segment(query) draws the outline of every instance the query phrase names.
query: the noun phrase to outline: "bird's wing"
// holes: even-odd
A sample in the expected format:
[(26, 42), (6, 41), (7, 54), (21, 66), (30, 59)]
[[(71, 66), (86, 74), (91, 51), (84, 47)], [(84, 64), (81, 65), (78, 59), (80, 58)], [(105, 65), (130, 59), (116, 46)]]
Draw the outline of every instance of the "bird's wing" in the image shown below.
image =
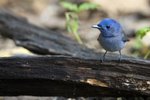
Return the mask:
[(125, 42), (129, 41), (128, 37), (127, 36), (123, 30), (122, 32), (122, 38), (123, 42)]

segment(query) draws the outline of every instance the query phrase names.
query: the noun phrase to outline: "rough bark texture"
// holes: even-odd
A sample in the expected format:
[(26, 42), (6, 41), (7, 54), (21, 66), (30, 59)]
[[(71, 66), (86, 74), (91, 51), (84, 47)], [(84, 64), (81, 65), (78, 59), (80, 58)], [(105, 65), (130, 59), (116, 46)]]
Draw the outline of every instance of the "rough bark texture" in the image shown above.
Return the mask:
[(4, 58), (0, 58), (0, 95), (23, 95), (54, 96), (66, 96), (70, 97), (77, 96), (129, 96), (150, 95), (150, 62), (137, 59), (135, 60), (129, 59), (131, 60), (124, 60), (119, 64), (112, 61), (101, 63), (97, 60), (87, 59), (83, 59), (71, 57), (63, 56), (48, 56), (46, 57), (20, 57)]

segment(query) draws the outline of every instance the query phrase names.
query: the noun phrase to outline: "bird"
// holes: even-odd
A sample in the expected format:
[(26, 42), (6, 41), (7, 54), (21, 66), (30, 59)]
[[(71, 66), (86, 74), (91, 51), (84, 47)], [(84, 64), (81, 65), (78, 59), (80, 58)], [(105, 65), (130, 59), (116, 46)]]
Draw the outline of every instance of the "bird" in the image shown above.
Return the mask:
[(105, 56), (109, 50), (110, 53), (111, 52), (119, 51), (119, 61), (121, 61), (122, 56), (121, 51), (125, 46), (126, 42), (129, 41), (129, 40), (126, 35), (121, 25), (117, 20), (110, 18), (105, 18), (97, 24), (96, 25), (92, 25), (92, 28), (95, 28), (99, 30), (100, 31), (100, 35), (98, 37), (98, 39), (97, 39), (100, 44), (105, 50), (105, 52), (101, 61), (103, 62), (105, 60)]

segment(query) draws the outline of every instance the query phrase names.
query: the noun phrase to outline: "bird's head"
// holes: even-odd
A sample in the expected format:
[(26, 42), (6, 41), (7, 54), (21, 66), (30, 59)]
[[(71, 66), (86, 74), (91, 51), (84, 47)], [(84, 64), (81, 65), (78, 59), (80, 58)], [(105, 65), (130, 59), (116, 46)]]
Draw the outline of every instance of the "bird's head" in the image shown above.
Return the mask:
[(120, 35), (122, 31), (122, 27), (121, 26), (116, 20), (110, 18), (106, 18), (104, 19), (96, 25), (93, 25), (92, 28), (96, 28), (100, 30), (102, 35), (102, 36), (107, 37), (111, 37)]

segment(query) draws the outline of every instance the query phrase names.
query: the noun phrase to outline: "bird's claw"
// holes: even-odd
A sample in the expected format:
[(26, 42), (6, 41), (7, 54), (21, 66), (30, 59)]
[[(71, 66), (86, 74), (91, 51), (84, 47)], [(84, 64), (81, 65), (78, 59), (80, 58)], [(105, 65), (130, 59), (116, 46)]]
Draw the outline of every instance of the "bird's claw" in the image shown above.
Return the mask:
[(120, 59), (119, 57), (118, 62), (121, 63), (121, 58)]
[(102, 64), (104, 62), (104, 58), (103, 58), (99, 61), (101, 61)]
[(107, 51), (106, 51), (103, 56), (101, 60), (101, 63), (103, 63), (105, 59), (105, 54), (106, 56)]
[(119, 52), (120, 55), (119, 56), (118, 62), (121, 63), (122, 56), (121, 55), (121, 49)]

